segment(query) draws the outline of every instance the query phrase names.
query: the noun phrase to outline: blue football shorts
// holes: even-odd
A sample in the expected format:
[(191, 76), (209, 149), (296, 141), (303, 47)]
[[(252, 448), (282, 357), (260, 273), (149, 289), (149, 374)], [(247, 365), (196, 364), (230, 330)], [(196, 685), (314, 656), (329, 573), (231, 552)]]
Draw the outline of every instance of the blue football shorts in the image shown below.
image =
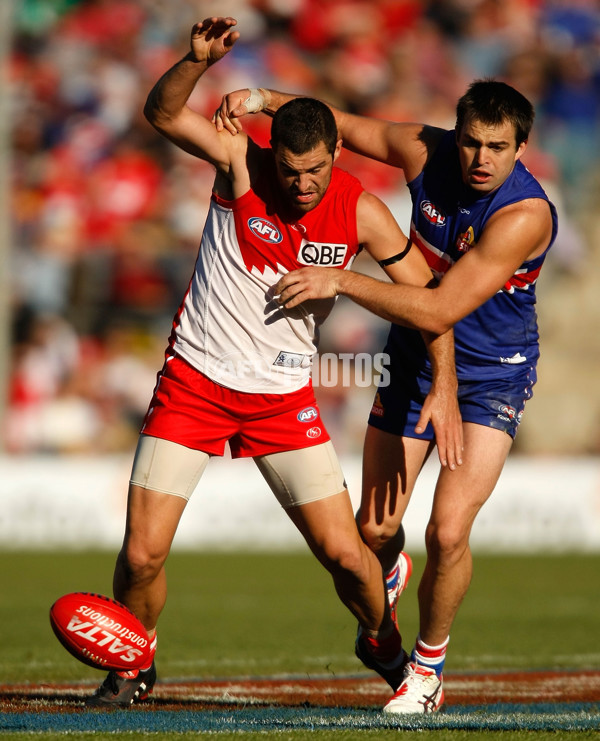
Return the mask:
[[(463, 422), (469, 422), (504, 431), (514, 439), (523, 415), (526, 401), (533, 395), (533, 387), (537, 379), (535, 367), (529, 366), (508, 379), (459, 381), (458, 400)], [(432, 441), (435, 436), (431, 421), (422, 435), (414, 432), (425, 399), (431, 385), (429, 381), (405, 374), (397, 368), (390, 367), (389, 383), (378, 387), (368, 422), (373, 427), (396, 435)]]

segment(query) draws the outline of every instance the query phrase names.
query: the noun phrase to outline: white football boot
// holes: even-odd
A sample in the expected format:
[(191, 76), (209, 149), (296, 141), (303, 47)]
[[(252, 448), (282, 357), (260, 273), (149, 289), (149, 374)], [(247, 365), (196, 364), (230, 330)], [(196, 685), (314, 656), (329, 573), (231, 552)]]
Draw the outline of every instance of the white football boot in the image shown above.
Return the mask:
[(443, 681), (442, 676), (438, 677), (434, 669), (410, 661), (405, 668), (404, 679), (393, 696), (383, 708), (383, 712), (394, 714), (423, 714), (437, 711), (444, 702)]

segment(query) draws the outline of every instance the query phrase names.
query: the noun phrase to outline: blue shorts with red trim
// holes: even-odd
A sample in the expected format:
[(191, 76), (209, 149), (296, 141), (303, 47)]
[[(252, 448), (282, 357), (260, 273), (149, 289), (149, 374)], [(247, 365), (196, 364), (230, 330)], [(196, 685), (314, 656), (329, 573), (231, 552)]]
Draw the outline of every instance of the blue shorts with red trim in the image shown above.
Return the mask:
[[(508, 379), (459, 381), (457, 395), (463, 422), (469, 422), (504, 431), (514, 439), (523, 415), (526, 401), (531, 398), (537, 377), (535, 367), (528, 366)], [(396, 435), (433, 441), (434, 431), (430, 422), (422, 435), (414, 431), (431, 384), (423, 379), (403, 372), (398, 364), (389, 367), (389, 382), (378, 388), (368, 421), (371, 426)]]
[(322, 420), (311, 383), (299, 390), (285, 394), (265, 394), (240, 392), (217, 384), (194, 368), (178, 356), (170, 356), (159, 375), (152, 399), (141, 430), (143, 434), (165, 439), (213, 455), (223, 455), (228, 442), (233, 458), (258, 456), (309, 447), (327, 442), (330, 438)]

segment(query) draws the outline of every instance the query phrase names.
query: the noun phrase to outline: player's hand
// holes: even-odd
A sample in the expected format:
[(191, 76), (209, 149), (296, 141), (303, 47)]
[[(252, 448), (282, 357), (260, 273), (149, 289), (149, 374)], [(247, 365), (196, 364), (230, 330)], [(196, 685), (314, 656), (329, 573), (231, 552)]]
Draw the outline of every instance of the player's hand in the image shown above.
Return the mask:
[(344, 271), (334, 268), (308, 267), (292, 271), (283, 276), (274, 287), (274, 292), (277, 302), (286, 308), (291, 309), (308, 300), (332, 298), (338, 294), (340, 277)]
[(264, 109), (266, 102), (265, 96), (266, 92), (261, 89), (252, 89), (246, 88), (231, 92), (223, 96), (220, 106), (216, 110), (212, 118), (212, 122), (216, 125), (217, 131), (221, 131), (225, 129), (234, 135), (243, 129), (242, 124), (239, 118), (247, 114), (256, 113)]
[(238, 23), (233, 17), (209, 17), (192, 27), (190, 44), (192, 57), (198, 62), (204, 62), (209, 66), (218, 61), (230, 51), (240, 36), (239, 32), (230, 30)]
[(445, 388), (433, 387), (424, 402), (415, 430), (419, 435), (424, 431), (428, 423), (431, 422), (434, 430), (439, 459), (442, 466), (447, 467), (452, 471), (462, 464), (463, 440), (463, 426), (455, 388), (449, 386)]

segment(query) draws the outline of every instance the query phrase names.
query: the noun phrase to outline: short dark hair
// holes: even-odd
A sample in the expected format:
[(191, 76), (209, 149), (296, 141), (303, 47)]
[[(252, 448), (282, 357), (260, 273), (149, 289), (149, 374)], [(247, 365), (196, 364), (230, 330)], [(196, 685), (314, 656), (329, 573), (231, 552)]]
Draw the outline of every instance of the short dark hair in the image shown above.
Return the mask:
[(329, 107), (320, 101), (313, 98), (300, 97), (291, 100), (279, 108), (273, 118), (271, 129), (271, 144), (274, 150), (280, 145), (288, 149), (296, 155), (304, 154), (317, 147), (320, 143), (324, 143), (328, 152), (333, 155), (335, 151), (338, 135), (335, 119)]
[(466, 120), (474, 119), (486, 124), (494, 126), (508, 121), (514, 125), (517, 146), (528, 139), (534, 121), (535, 111), (529, 100), (514, 88), (507, 84), (490, 78), (473, 81), (466, 92), (459, 100), (456, 109), (456, 128), (459, 133)]

